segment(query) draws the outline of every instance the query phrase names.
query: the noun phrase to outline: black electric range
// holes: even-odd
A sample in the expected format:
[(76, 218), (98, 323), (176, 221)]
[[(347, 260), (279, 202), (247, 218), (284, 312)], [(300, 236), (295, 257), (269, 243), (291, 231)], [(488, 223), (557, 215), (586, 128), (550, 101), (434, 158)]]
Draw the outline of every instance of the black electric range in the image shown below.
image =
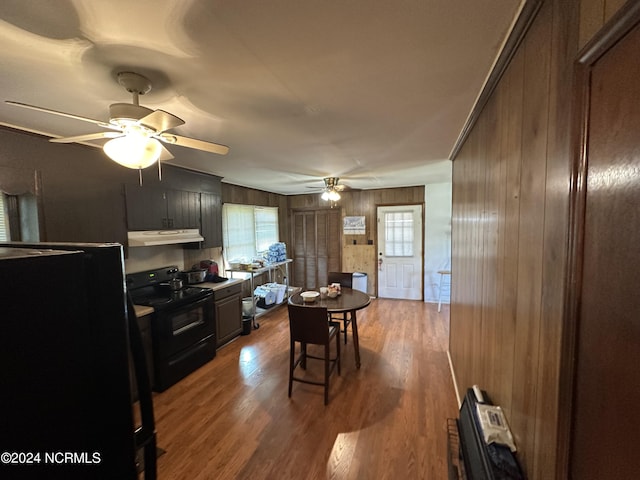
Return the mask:
[(154, 374), (153, 389), (160, 392), (165, 390), (215, 357), (216, 351), (216, 335), (215, 318), (212, 289), (189, 285), (176, 291), (171, 288), (169, 281), (179, 274), (177, 266), (168, 266), (157, 269), (126, 275), (127, 285), (134, 304), (149, 306), (154, 308), (150, 323), (153, 351), (153, 370)]

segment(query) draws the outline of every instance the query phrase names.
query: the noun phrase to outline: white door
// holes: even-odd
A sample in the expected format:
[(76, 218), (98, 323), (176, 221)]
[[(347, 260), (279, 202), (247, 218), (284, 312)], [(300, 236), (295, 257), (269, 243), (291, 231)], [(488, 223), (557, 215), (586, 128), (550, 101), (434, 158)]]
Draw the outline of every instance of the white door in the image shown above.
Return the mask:
[(404, 205), (400, 206), (377, 207), (378, 233), (378, 297), (385, 298), (422, 300), (423, 296), (422, 279), (423, 248), (422, 205)]

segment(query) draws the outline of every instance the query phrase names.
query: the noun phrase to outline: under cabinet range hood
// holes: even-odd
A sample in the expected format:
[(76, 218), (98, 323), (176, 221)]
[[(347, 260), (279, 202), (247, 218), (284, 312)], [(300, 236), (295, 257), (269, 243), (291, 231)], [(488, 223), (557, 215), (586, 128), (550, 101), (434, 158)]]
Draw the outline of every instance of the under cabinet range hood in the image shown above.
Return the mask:
[(205, 241), (198, 229), (182, 229), (180, 230), (166, 230), (144, 231), (132, 231), (128, 232), (128, 243), (129, 247), (155, 246), (197, 242)]

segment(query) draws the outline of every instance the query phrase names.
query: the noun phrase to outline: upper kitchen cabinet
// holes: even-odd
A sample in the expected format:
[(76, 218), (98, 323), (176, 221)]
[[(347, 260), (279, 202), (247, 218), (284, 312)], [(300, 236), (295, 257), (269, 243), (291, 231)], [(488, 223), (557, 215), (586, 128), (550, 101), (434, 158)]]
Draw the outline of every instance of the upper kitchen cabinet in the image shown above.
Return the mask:
[(150, 186), (125, 185), (127, 221), (129, 231), (200, 228), (200, 193), (196, 192)]
[(205, 248), (222, 247), (222, 205), (221, 196), (217, 194), (207, 193), (201, 193), (201, 233), (205, 240), (202, 243), (201, 248)]

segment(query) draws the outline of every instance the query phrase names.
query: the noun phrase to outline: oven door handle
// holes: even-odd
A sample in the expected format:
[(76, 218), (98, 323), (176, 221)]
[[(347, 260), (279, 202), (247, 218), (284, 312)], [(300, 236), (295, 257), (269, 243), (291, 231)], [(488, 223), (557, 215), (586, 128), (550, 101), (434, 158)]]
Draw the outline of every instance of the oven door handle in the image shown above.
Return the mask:
[(152, 396), (147, 364), (141, 334), (131, 296), (127, 292), (127, 313), (130, 348), (135, 375), (141, 419), (141, 425), (135, 432), (135, 446), (136, 450), (143, 448), (144, 462), (144, 480), (156, 480), (157, 476), (156, 454), (156, 435)]

